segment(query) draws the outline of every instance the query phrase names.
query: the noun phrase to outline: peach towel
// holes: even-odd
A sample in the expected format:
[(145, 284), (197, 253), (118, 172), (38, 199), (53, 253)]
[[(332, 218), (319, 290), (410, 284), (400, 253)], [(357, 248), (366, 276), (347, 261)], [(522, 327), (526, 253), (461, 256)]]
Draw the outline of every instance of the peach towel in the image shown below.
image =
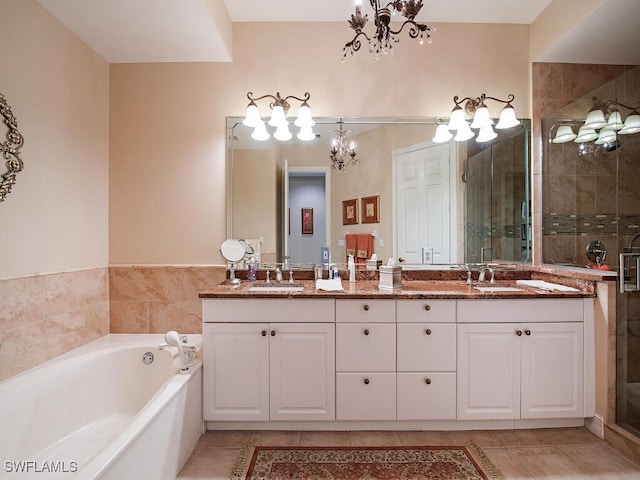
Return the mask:
[(355, 262), (357, 246), (358, 239), (357, 234), (346, 234), (345, 237), (346, 254), (347, 260), (351, 254), (354, 258)]
[(365, 263), (366, 260), (369, 259), (374, 252), (373, 249), (373, 236), (370, 234), (357, 234), (357, 242), (356, 263)]

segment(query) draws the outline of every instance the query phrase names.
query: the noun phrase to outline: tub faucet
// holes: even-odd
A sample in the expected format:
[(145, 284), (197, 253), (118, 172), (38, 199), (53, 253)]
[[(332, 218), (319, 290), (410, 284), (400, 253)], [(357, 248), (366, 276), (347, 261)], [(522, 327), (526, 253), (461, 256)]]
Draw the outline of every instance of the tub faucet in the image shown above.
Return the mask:
[(484, 282), (485, 280), (486, 273), (489, 272), (490, 274), (490, 279), (489, 283), (493, 284), (494, 282), (495, 284), (494, 274), (494, 270), (490, 267), (487, 265), (482, 265), (480, 268), (480, 274), (479, 272), (478, 282), (479, 284)]
[(181, 363), (181, 373), (186, 373), (189, 368), (185, 353), (183, 348), (181, 336), (177, 332), (172, 330), (165, 334), (165, 341), (168, 345), (173, 346), (177, 348), (179, 352)]

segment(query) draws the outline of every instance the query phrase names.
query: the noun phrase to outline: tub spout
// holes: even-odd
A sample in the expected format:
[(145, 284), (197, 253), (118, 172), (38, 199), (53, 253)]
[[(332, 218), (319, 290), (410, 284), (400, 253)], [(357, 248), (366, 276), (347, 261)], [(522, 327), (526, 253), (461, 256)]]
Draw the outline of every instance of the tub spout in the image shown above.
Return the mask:
[(176, 331), (170, 331), (165, 334), (165, 341), (168, 345), (173, 346), (177, 348), (179, 352), (181, 363), (181, 370), (184, 374), (184, 372), (188, 371), (189, 367), (183, 347), (181, 337)]

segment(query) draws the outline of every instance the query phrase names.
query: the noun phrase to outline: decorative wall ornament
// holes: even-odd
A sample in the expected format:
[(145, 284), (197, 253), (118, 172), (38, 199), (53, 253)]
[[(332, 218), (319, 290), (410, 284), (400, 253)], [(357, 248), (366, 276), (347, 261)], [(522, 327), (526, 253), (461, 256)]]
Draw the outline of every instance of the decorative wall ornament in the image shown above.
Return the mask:
[(362, 207), (362, 223), (380, 223), (380, 199), (379, 195), (376, 196), (362, 197), (361, 201)]
[(4, 122), (8, 129), (5, 142), (0, 143), (0, 152), (6, 161), (6, 172), (0, 176), (0, 201), (4, 201), (10, 191), (16, 180), (16, 176), (23, 168), (23, 163), (19, 156), (21, 147), (23, 146), (23, 138), (18, 130), (17, 121), (5, 99), (4, 95), (0, 94), (0, 112), (4, 118)]

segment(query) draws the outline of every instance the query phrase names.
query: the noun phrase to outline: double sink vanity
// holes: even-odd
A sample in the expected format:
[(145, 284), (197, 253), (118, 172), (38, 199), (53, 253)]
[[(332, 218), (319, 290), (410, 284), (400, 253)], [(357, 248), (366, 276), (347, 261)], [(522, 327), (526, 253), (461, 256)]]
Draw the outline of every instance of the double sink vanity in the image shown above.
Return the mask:
[[(377, 272), (360, 272), (355, 284), (342, 279), (343, 291), (317, 291), (313, 280), (296, 280), (294, 285), (244, 281), (240, 286), (218, 285), (202, 293), (204, 382), (204, 416), (208, 429), (440, 429), (517, 428), (584, 425), (584, 419), (593, 416), (595, 408), (594, 331), (594, 282), (569, 277), (553, 277), (523, 269), (497, 274), (497, 283), (466, 284), (466, 272), (403, 272), (402, 289), (378, 289)], [(555, 285), (565, 290), (548, 290), (520, 284), (523, 279)]]

